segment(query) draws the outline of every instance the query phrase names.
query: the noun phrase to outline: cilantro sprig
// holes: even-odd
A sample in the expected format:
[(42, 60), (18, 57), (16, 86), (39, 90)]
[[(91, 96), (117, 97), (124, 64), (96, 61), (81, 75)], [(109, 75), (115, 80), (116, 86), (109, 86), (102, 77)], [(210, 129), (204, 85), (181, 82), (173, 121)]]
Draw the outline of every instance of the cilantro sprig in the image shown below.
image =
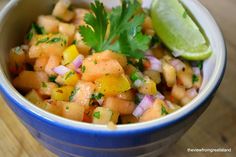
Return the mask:
[(86, 14), (84, 20), (88, 26), (80, 26), (79, 30), (83, 38), (84, 42), (95, 50), (95, 52), (100, 52), (106, 50), (112, 50), (116, 52), (124, 54), (126, 56), (136, 58), (141, 58), (145, 55), (142, 53), (149, 48), (150, 38), (149, 36), (142, 34), (141, 30), (141, 26), (144, 21), (145, 15), (139, 11), (142, 9), (140, 3), (136, 0), (131, 1), (125, 0), (122, 1), (122, 6), (117, 7), (112, 9), (110, 13), (106, 12), (105, 8), (103, 4), (97, 0), (91, 4), (90, 8), (93, 13)]

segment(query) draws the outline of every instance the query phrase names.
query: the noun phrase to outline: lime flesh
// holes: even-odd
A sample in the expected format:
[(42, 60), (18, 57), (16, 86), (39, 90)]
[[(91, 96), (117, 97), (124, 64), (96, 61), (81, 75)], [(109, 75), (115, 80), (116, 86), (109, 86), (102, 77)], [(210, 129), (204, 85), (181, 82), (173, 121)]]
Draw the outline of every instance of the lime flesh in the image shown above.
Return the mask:
[(153, 0), (151, 8), (151, 16), (153, 23), (154, 28), (157, 34), (161, 39), (166, 46), (173, 51), (177, 52), (184, 58), (190, 60), (202, 60), (206, 59), (210, 56), (212, 51), (210, 46), (204, 36), (201, 32), (199, 28), (194, 22), (188, 14), (185, 9), (182, 5), (178, 0)]

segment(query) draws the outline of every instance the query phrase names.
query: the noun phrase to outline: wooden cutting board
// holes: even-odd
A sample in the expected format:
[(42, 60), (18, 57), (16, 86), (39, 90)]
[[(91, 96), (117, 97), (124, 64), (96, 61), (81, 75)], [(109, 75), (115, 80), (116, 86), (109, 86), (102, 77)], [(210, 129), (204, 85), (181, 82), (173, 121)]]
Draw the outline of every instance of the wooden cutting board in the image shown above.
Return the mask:
[[(236, 104), (235, 100), (236, 94), (236, 83), (234, 82), (236, 78), (236, 16), (236, 0), (201, 0), (202, 3), (209, 9), (220, 25), (224, 34), (228, 50), (228, 63), (225, 77), (215, 97), (210, 106), (193, 127), (166, 153), (161, 156), (164, 157), (189, 157), (187, 156), (196, 157), (236, 157)], [(20, 122), (13, 112), (9, 108), (0, 96), (0, 156), (9, 157), (54, 157), (54, 155), (47, 150), (34, 139)], [(188, 153), (186, 148), (231, 148), (231, 153)], [(7, 1), (5, 0), (0, 0), (0, 9)]]

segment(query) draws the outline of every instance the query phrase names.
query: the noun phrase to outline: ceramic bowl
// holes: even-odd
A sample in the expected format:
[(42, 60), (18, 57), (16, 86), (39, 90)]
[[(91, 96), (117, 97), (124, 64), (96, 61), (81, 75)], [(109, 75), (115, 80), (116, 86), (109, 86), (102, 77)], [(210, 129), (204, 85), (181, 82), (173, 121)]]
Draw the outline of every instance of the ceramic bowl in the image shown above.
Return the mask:
[[(11, 0), (1, 12), (0, 17), (0, 92), (10, 107), (16, 114), (22, 122), (36, 139), (51, 151), (60, 156), (67, 157), (67, 156), (108, 157), (156, 156), (164, 152), (180, 138), (194, 123), (202, 113), (206, 109), (214, 95), (223, 77), (226, 61), (226, 49), (222, 35), (215, 21), (205, 7), (196, 0), (182, 0), (183, 3), (192, 14), (203, 29), (209, 40), (212, 46), (213, 52), (212, 56), (204, 62), (203, 71), (204, 78), (203, 85), (199, 94), (192, 102), (175, 112), (162, 118), (142, 123), (123, 125), (119, 125), (116, 130), (109, 130), (107, 126), (83, 123), (62, 118), (44, 111), (29, 102), (12, 86), (7, 66), (8, 55), (10, 48), (22, 43), (24, 37), (31, 23), (35, 20), (38, 15), (50, 13), (56, 0)], [(116, 5), (115, 1), (106, 0), (105, 4), (110, 7)], [(74, 0), (75, 3), (86, 3), (91, 2), (84, 0)]]

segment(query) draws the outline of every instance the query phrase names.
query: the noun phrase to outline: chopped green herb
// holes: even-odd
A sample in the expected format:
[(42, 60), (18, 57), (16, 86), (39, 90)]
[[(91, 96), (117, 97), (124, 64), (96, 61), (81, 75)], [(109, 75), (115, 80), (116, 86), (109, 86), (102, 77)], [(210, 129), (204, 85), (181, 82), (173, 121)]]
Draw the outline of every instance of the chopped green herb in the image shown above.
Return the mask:
[(83, 65), (81, 71), (82, 69), (82, 73), (84, 73), (86, 69), (85, 65), (84, 67)]
[(192, 77), (192, 83), (194, 83), (198, 81), (199, 80), (198, 76), (194, 74)]
[(78, 41), (77, 40), (73, 40), (72, 45), (77, 45), (78, 43)]
[(93, 118), (94, 117), (98, 119), (100, 119), (100, 112), (98, 112), (100, 111), (96, 112), (93, 114)]
[(32, 27), (36, 32), (38, 34), (45, 34), (45, 30), (44, 27), (37, 25), (39, 24), (34, 23), (33, 22)]
[(69, 109), (69, 106), (66, 106), (66, 111), (70, 110)]
[(67, 80), (67, 79), (75, 74), (75, 72), (71, 71), (67, 73), (65, 77), (65, 80)]
[(44, 82), (42, 82), (42, 86), (43, 88), (47, 88), (47, 84)]
[(63, 39), (59, 37), (55, 37), (47, 41), (47, 43), (54, 43), (63, 41)]
[(49, 37), (48, 37), (41, 39), (36, 42), (36, 46), (42, 43), (46, 43), (49, 39)]
[(162, 104), (161, 111), (161, 115), (165, 115), (169, 114), (164, 106)]
[(54, 75), (50, 76), (49, 77), (49, 81), (51, 82), (55, 82), (55, 81), (57, 77), (58, 76), (52, 76)]
[(184, 11), (183, 16), (183, 18), (187, 18), (187, 13), (188, 12)]
[(155, 34), (152, 38), (150, 43), (151, 47), (155, 45), (155, 44), (159, 44), (160, 42), (160, 40), (158, 36), (156, 35)]
[[(84, 19), (88, 26), (80, 26), (80, 33), (83, 37), (83, 41), (97, 52), (100, 52), (104, 50), (112, 50), (115, 52), (121, 53), (129, 57), (140, 58), (144, 57), (144, 52), (149, 48), (150, 38), (149, 36), (142, 34), (141, 30), (141, 26), (144, 21), (145, 15), (138, 11), (142, 8), (140, 4), (137, 0), (131, 1), (126, 0), (122, 1), (122, 6), (117, 7), (112, 9), (112, 11), (108, 14), (105, 9), (103, 3), (99, 2), (99, 0), (95, 0), (95, 3), (92, 3), (90, 7), (92, 13), (86, 14)], [(110, 32), (106, 38), (106, 31)], [(108, 23), (110, 23), (110, 27), (108, 27)]]
[(35, 23), (34, 22), (31, 26), (31, 28), (26, 37), (28, 41), (29, 40), (30, 41), (33, 37), (35, 33), (38, 34), (45, 34), (45, 30), (44, 27), (42, 27), (38, 25)]
[(140, 103), (141, 102), (140, 98), (136, 95), (134, 101), (136, 105)]
[(97, 64), (97, 60), (94, 60), (94, 64)]
[(131, 73), (130, 78), (132, 82), (135, 82), (137, 80), (143, 80), (142, 76), (140, 76), (140, 74), (136, 71), (135, 71)]
[(105, 95), (101, 93), (95, 93), (91, 95), (91, 99), (94, 99), (99, 100)]
[(33, 31), (30, 30), (27, 35), (26, 38), (27, 40), (31, 41), (33, 37), (34, 34)]
[(144, 71), (144, 69), (143, 60), (141, 59), (139, 59), (137, 63), (136, 62), (135, 67), (137, 67), (140, 71)]
[(201, 71), (203, 67), (203, 61), (199, 61), (197, 64), (197, 66)]
[(79, 88), (75, 88), (71, 93), (71, 95), (69, 97), (69, 101), (72, 101), (74, 97), (77, 92), (78, 90), (79, 92)]

